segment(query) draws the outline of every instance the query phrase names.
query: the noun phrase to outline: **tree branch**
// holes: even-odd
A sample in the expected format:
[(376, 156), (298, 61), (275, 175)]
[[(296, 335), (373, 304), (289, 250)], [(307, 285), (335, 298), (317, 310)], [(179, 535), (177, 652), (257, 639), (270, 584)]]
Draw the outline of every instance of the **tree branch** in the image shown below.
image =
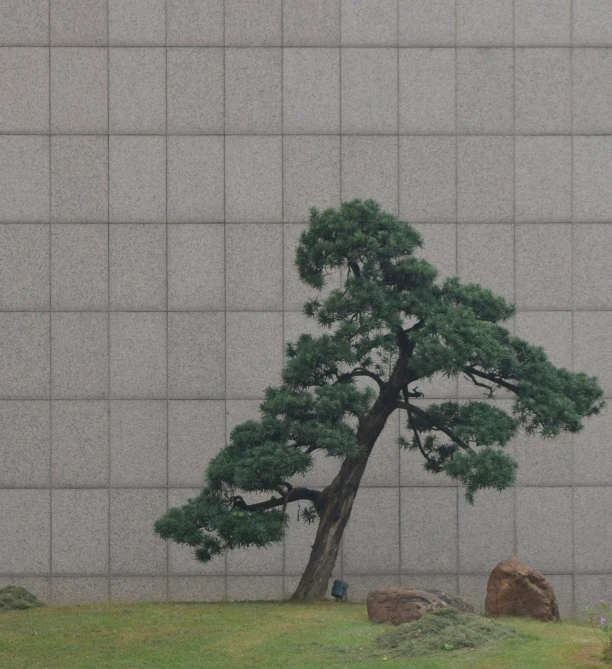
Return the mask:
[(511, 384), (496, 376), (492, 374), (481, 371), (472, 366), (465, 366), (461, 368), (465, 373), (471, 376), (472, 374), (481, 378), (491, 381), (495, 384), (510, 390), (516, 393), (519, 389), (517, 385)]
[(287, 503), (303, 500), (307, 500), (316, 503), (320, 501), (321, 495), (320, 491), (302, 487), (300, 488), (293, 488), (286, 493), (283, 497), (272, 497), (265, 501), (253, 504), (247, 504), (241, 496), (236, 496), (231, 498), (235, 508), (250, 511), (263, 511), (281, 506), (286, 506)]
[(495, 390), (494, 386), (479, 382), (471, 372), (465, 372), (465, 378), (469, 378), (473, 384), (479, 387), (485, 388), (488, 392), (488, 398), (494, 398), (494, 390)]
[[(285, 496), (293, 489), (293, 487), (290, 483), (286, 482), (282, 481), (284, 482), (281, 482), (277, 489), (277, 492), (282, 495)], [(282, 486), (285, 486), (286, 490), (283, 490)]]
[(422, 444), (418, 430), (410, 423), (410, 427), (414, 435), (415, 439), (417, 445), (419, 450), (423, 456), (429, 463), (433, 464), (434, 462), (425, 451)]
[(408, 398), (423, 398), (425, 394), (417, 390), (417, 386), (412, 392), (408, 390), (407, 386), (406, 385), (403, 389), (402, 387), (402, 393), (406, 402), (408, 402)]
[(334, 384), (356, 377), (361, 376), (370, 378), (374, 380), (378, 384), (381, 389), (384, 387), (384, 383), (382, 379), (375, 373), (365, 369), (358, 368), (354, 370), (340, 375), (339, 375), (334, 383)]
[(424, 326), (424, 322), (422, 321), (417, 321), (414, 325), (409, 328), (405, 329), (404, 331), (406, 334), (420, 329)]
[(472, 448), (467, 443), (457, 436), (448, 428), (433, 421), (427, 412), (411, 404), (403, 402), (396, 402), (396, 408), (404, 409), (409, 413), (413, 413), (420, 417), (424, 420), (428, 422), (431, 427), (446, 434), (452, 441), (468, 452), (474, 452)]

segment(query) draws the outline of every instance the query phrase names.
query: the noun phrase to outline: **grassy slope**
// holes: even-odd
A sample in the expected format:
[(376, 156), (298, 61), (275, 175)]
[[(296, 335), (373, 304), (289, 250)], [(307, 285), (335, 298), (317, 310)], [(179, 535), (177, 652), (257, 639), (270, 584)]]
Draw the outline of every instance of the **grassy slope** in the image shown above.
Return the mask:
[(470, 652), (410, 660), (383, 660), (370, 655), (369, 640), (384, 628), (369, 623), (364, 605), (329, 602), (308, 605), (270, 602), (243, 603), (151, 603), (143, 604), (111, 603), (56, 607), (0, 614), (0, 668), (5, 669), (145, 669), (255, 669), (266, 667), (277, 669), (367, 669), (375, 667), (422, 669), (563, 669), (600, 666), (597, 660), (600, 650), (591, 630), (583, 623), (542, 624), (535, 621), (511, 620), (513, 627), (531, 636), (527, 642), (506, 641), (496, 652)]

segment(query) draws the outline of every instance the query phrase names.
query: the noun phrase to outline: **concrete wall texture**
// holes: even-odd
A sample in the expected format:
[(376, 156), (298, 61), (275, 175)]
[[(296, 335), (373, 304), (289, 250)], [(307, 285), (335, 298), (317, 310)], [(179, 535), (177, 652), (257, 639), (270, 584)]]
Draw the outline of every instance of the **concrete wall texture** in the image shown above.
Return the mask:
[[(255, 415), (265, 387), (279, 381), (284, 343), (309, 326), (299, 311), (306, 296), (293, 267), (293, 251), (311, 205), (337, 205), (343, 198), (372, 197), (423, 231), (427, 256), (443, 273), (482, 283), (517, 303), (516, 333), (547, 348), (555, 364), (598, 374), (609, 398), (612, 392), (612, 4), (607, 0), (148, 0), (0, 0), (0, 584), (19, 582), (49, 600), (279, 598), (291, 594), (308, 556), (313, 530), (293, 521), (285, 542), (268, 550), (235, 552), (208, 566), (198, 565), (187, 551), (153, 537), (152, 521), (198, 489), (206, 461), (223, 446), (233, 425)], [(457, 591), (481, 605), (488, 573), (500, 559), (516, 554), (549, 575), (565, 613), (612, 593), (612, 462), (609, 438), (612, 414), (609, 410), (578, 435), (545, 442), (523, 436), (511, 446), (521, 466), (515, 489), (480, 494), (473, 509), (464, 503), (461, 488), (424, 472), (417, 457), (397, 451), (400, 421), (394, 416), (366, 474), (335, 572), (349, 582), (352, 597), (362, 597), (371, 586), (426, 585)], [(426, 388), (431, 398), (481, 396), (461, 380), (439, 380)], [(314, 486), (326, 485), (334, 466), (321, 462), (307, 480)]]

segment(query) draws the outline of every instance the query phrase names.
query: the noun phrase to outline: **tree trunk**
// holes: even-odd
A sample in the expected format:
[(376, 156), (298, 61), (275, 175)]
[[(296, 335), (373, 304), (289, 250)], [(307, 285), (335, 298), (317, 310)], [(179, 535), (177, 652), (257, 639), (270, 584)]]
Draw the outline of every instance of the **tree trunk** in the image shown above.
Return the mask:
[(358, 488), (368, 460), (367, 455), (356, 459), (346, 459), (332, 484), (324, 492), (326, 504), (320, 521), (308, 564), (292, 597), (293, 600), (303, 600), (322, 599), (326, 594), (329, 580), (334, 567), (344, 530), (349, 519)]
[(322, 491), (324, 509), (320, 521), (308, 564), (291, 599), (296, 600), (305, 600), (322, 599), (326, 594), (330, 577), (335, 564), (343, 533), (349, 519), (357, 492), (371, 452), (392, 410), (382, 401), (379, 406), (374, 407), (377, 411), (361, 424), (357, 432), (357, 439), (363, 448), (363, 453), (355, 458), (347, 458), (343, 463), (339, 472), (330, 485)]

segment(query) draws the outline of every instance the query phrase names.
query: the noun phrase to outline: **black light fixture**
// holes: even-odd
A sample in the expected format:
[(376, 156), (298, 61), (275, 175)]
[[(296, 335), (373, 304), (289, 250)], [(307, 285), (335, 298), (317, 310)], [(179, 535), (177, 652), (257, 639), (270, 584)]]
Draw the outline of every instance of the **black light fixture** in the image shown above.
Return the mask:
[(331, 595), (338, 601), (346, 601), (348, 598), (347, 592), (349, 587), (347, 582), (340, 580), (335, 580), (331, 591)]

